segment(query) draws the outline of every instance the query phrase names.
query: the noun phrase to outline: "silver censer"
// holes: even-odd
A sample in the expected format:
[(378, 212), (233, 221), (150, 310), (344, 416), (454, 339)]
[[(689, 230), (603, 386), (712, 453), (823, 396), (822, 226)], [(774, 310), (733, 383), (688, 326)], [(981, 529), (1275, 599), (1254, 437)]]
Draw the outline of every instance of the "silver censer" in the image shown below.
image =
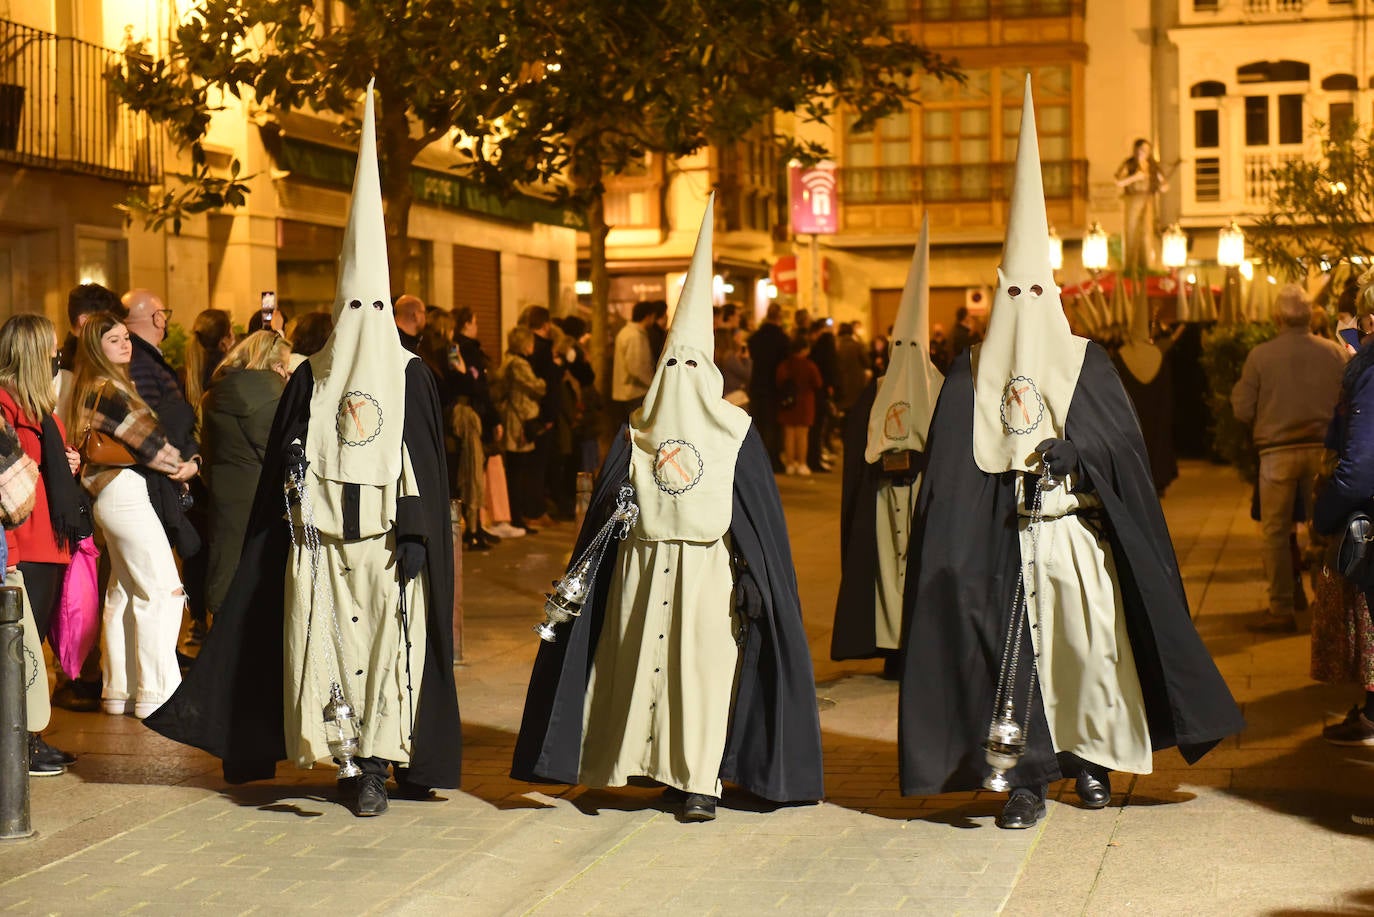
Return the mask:
[(339, 763), (338, 779), (342, 779), (360, 776), (362, 772), (354, 760), (360, 750), (356, 719), (353, 709), (344, 698), (341, 685), (332, 681), (329, 700), (323, 709), (323, 722), (327, 745), (332, 755)]
[(1013, 718), (1012, 704), (1008, 702), (1000, 715), (991, 721), (985, 747), (985, 759), (991, 769), (991, 773), (983, 781), (984, 788), (999, 792), (1008, 792), (1012, 787), (1005, 774), (1015, 767), (1024, 753), (1026, 745), (1023, 729)]
[(578, 616), (591, 592), (605, 550), (612, 536), (624, 541), (639, 514), (633, 488), (627, 483), (619, 488), (615, 509), (583, 553), (572, 565), (562, 578), (553, 582), (554, 592), (545, 594), (544, 614), (546, 620), (532, 627), (542, 641), (551, 643), (557, 641), (555, 626)]

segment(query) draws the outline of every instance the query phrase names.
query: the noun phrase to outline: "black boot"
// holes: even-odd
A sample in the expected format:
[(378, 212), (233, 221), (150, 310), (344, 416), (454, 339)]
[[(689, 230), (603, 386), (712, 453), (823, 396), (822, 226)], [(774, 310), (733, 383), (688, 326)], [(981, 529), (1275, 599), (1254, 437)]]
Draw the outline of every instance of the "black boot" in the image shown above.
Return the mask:
[(1046, 809), (1043, 787), (1015, 787), (996, 822), (997, 827), (1004, 829), (1023, 829), (1033, 827), (1045, 815)]
[(472, 534), (464, 537), (464, 551), (487, 551), (491, 549), (491, 545), (477, 534)]
[(683, 822), (701, 822), (715, 820), (718, 798), (702, 794), (687, 794), (683, 803), (682, 818)]
[(1075, 781), (1075, 790), (1078, 797), (1087, 809), (1100, 809), (1107, 806), (1111, 798), (1110, 771), (1106, 768), (1084, 760)]

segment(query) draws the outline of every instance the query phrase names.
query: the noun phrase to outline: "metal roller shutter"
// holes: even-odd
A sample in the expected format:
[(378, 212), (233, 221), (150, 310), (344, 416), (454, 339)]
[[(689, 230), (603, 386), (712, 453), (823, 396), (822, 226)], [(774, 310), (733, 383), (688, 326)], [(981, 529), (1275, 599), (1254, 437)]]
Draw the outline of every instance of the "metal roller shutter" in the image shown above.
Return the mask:
[(498, 364), (504, 351), (504, 330), (501, 326), (501, 297), (500, 252), (454, 244), (453, 249), (453, 304), (455, 308), (466, 306), (473, 309), (478, 325), (478, 336), (486, 353)]

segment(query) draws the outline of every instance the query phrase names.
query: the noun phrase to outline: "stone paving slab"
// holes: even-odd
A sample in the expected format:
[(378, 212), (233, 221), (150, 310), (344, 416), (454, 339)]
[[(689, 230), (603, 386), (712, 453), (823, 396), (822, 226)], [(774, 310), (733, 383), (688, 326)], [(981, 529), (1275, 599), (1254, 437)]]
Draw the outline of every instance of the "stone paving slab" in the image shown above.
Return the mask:
[(1333, 749), (1318, 738), (1322, 723), (1341, 718), (1357, 694), (1349, 687), (1316, 685), (1308, 677), (1308, 638), (1253, 636), (1244, 626), (1263, 605), (1257, 528), (1248, 518), (1248, 492), (1227, 470), (1188, 464), (1165, 503), (1200, 632), (1243, 706), (1250, 726), (1191, 768), (1172, 750), (1157, 753), (1154, 774), (1116, 777), (1112, 805), (1098, 813), (1079, 809), (1067, 782), (1052, 787), (1048, 816), (1034, 831), (1000, 832), (991, 824), (1003, 797), (983, 792), (907, 799), (898, 792), (896, 765), (896, 684), (880, 679), (878, 662), (831, 662), (827, 657), (836, 581), (838, 482), (834, 476), (781, 480), (818, 681), (829, 796), (823, 804), (772, 808), (729, 793), (714, 824), (680, 825), (653, 789), (599, 791), (522, 784), (507, 777), (545, 586), (566, 560), (573, 528), (564, 525), (465, 559), (467, 664), (457, 670), (465, 727), (464, 783), (435, 803), (397, 802), (383, 819), (357, 820), (332, 802), (332, 771), (282, 768), (272, 784), (226, 787), (212, 758), (161, 739), (130, 718), (58, 713), (49, 739), (83, 757), (67, 776), (33, 782), (36, 840), (0, 845), (0, 914), (464, 914), (840, 915), (877, 914), (1277, 914), (1370, 912), (1374, 898), (1363, 878), (1370, 836), (1347, 819), (1352, 808), (1374, 808), (1369, 790), (1374, 749)]

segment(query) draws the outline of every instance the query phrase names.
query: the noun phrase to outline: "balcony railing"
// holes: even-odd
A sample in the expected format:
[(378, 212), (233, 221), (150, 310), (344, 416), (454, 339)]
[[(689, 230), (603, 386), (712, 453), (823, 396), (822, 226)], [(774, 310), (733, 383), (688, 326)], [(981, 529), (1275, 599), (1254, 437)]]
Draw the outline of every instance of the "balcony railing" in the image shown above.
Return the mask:
[(0, 19), (0, 160), (32, 166), (82, 172), (134, 183), (151, 184), (161, 179), (160, 145), (150, 119), (125, 107), (107, 86), (107, 75), (118, 62), (119, 54), (107, 48)]
[[(1010, 195), (1015, 164), (997, 163), (921, 166), (844, 167), (837, 170), (841, 200), (850, 205), (968, 202), (1007, 200)], [(1045, 196), (1050, 199), (1082, 199), (1088, 197), (1087, 162), (1082, 160), (1042, 162)]]
[(890, 18), (896, 21), (923, 21), (927, 22), (968, 21), (992, 18), (1024, 18), (1081, 15), (1084, 9), (1084, 0), (887, 0), (886, 5)]
[(1246, 154), (1244, 158), (1243, 184), (1245, 196), (1245, 206), (1250, 207), (1267, 207), (1274, 185), (1272, 171), (1286, 163), (1303, 158), (1301, 152), (1271, 152)]
[(1283, 14), (1302, 14), (1305, 4), (1305, 0), (1244, 0), (1243, 6), (1244, 12), (1248, 15)]

